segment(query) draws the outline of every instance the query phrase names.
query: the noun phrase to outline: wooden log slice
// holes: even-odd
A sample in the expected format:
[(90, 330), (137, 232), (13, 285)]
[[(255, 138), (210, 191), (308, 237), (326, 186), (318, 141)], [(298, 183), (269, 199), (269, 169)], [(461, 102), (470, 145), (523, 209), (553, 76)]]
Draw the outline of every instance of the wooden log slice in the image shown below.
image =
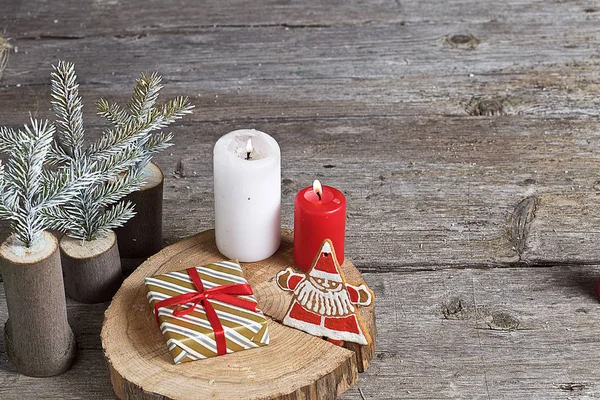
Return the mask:
[(19, 245), (12, 234), (0, 247), (0, 268), (3, 274), (9, 318), (5, 325), (4, 334), (5, 345), (8, 357), (20, 373), (31, 376), (44, 377), (57, 375), (69, 369), (75, 357), (76, 345), (73, 333), (68, 323), (60, 256), (58, 250), (58, 241), (50, 232), (43, 232), (30, 248)]
[(145, 184), (142, 188), (126, 196), (123, 200), (132, 202), (135, 206), (136, 215), (132, 218), (122, 227), (115, 229), (118, 239), (118, 245), (122, 262), (123, 273), (130, 273), (150, 256), (158, 252), (162, 247), (162, 212), (164, 176), (160, 168), (155, 164), (151, 162), (144, 169)]
[(115, 233), (111, 231), (102, 237), (91, 241), (86, 241), (71, 238), (65, 235), (60, 241), (61, 258), (66, 292), (69, 297), (77, 301), (90, 304), (109, 301), (121, 285), (123, 279), (118, 247)]
[[(127, 278), (106, 311), (101, 334), (102, 343), (114, 390), (119, 398), (125, 399), (333, 399), (348, 389), (356, 382), (359, 372), (367, 367), (374, 353), (375, 343), (367, 346), (351, 345), (346, 348), (334, 345), (322, 339), (281, 324), (293, 295), (279, 289), (274, 278), (277, 272), (292, 264), (292, 231), (283, 230), (281, 248), (269, 259), (253, 263), (242, 263), (245, 275), (252, 287), (262, 310), (270, 318), (269, 325), (271, 342), (268, 346), (198, 361), (174, 365), (146, 298), (145, 277), (223, 260), (215, 245), (214, 231), (205, 231), (168, 247), (149, 259)], [(359, 309), (372, 336), (375, 341), (375, 324), (373, 306)], [(359, 284), (364, 282), (360, 274), (347, 259), (342, 267), (348, 279)]]

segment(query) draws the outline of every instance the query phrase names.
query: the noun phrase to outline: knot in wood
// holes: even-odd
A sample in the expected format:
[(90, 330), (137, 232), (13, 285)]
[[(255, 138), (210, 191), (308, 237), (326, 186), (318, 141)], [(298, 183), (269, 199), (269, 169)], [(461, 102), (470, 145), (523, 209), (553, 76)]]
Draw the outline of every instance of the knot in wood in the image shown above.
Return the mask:
[(581, 383), (568, 383), (564, 384), (558, 385), (559, 390), (570, 391), (578, 391), (582, 390), (586, 388), (586, 385)]
[(465, 44), (471, 41), (471, 36), (469, 35), (459, 34), (457, 35), (453, 35), (450, 39), (453, 43), (458, 44)]
[(476, 103), (476, 104), (473, 110), (473, 115), (480, 116), (488, 116), (501, 115), (503, 111), (503, 105), (501, 101), (493, 99), (485, 99)]
[(517, 329), (520, 324), (519, 320), (511, 315), (505, 312), (493, 312), (491, 315), (491, 320), (488, 324), (489, 328), (493, 330), (513, 330)]
[(479, 39), (474, 36), (470, 34), (456, 34), (451, 36), (446, 37), (445, 43), (452, 47), (458, 48), (471, 49), (475, 49), (480, 42)]
[(453, 297), (446, 302), (441, 305), (441, 311), (445, 319), (461, 319), (464, 308), (463, 302), (462, 298), (458, 297)]

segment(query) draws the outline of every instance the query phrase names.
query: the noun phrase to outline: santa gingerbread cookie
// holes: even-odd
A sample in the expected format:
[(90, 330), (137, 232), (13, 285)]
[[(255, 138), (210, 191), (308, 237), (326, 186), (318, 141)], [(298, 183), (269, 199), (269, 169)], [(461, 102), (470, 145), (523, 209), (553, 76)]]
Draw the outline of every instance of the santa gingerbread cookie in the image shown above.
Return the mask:
[(371, 304), (374, 298), (373, 292), (364, 284), (358, 286), (347, 283), (336, 257), (332, 242), (326, 238), (309, 271), (305, 273), (297, 273), (289, 267), (277, 274), (277, 283), (284, 290), (293, 292), (293, 298), (288, 311), (283, 321), (285, 325), (296, 328), (316, 336), (322, 336), (334, 341), (347, 341), (366, 345), (371, 342), (370, 334), (365, 328), (358, 312), (357, 306), (367, 306)]

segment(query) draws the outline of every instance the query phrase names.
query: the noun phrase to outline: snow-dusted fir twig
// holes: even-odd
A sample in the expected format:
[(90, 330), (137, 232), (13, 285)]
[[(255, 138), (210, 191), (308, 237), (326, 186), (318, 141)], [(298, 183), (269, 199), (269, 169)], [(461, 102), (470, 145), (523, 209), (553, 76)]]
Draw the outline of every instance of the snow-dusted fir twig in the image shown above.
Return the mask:
[(48, 227), (48, 222), (43, 211), (54, 210), (74, 197), (79, 190), (95, 179), (92, 175), (78, 176), (72, 168), (61, 168), (57, 171), (50, 171), (43, 168), (50, 150), (55, 128), (46, 121), (31, 120), (30, 125), (25, 125), (23, 130), (15, 130), (5, 127), (0, 127), (0, 151), (10, 154), (6, 170), (2, 167), (0, 174), (0, 218), (10, 220), (13, 234), (29, 248), (39, 233)]
[(117, 104), (101, 99), (97, 104), (100, 114), (113, 124), (113, 129), (107, 131), (101, 140), (90, 148), (92, 158), (101, 159), (107, 157), (124, 146), (133, 145), (139, 153), (140, 159), (135, 168), (140, 171), (150, 162), (154, 153), (162, 151), (171, 146), (172, 134), (162, 132), (162, 129), (191, 112), (194, 107), (187, 97), (177, 97), (168, 101), (162, 106), (156, 105), (160, 91), (163, 86), (161, 85), (162, 77), (155, 72), (151, 74), (142, 73), (138, 80), (127, 108), (123, 108)]
[(69, 165), (81, 173), (92, 172), (100, 175), (96, 183), (79, 191), (76, 197), (64, 207), (45, 213), (53, 228), (66, 232), (71, 237), (84, 240), (92, 240), (110, 230), (121, 226), (135, 214), (133, 204), (118, 200), (139, 188), (144, 184), (143, 168), (150, 160), (153, 153), (167, 147), (171, 136), (155, 132), (191, 111), (187, 98), (177, 98), (160, 107), (155, 107), (158, 94), (160, 77), (155, 74), (149, 76), (144, 74), (139, 80), (130, 104), (131, 114), (117, 106), (102, 100), (98, 105), (99, 113), (113, 122), (113, 127), (104, 131), (100, 139), (83, 149), (84, 135), (82, 107), (73, 63), (59, 62), (52, 75), (52, 93), (54, 110), (57, 117), (58, 139), (52, 149), (52, 161), (61, 165)]
[(132, 146), (128, 146), (101, 159), (92, 159), (84, 147), (83, 103), (79, 93), (74, 64), (61, 61), (54, 67), (52, 75), (52, 104), (56, 117), (57, 137), (53, 144), (50, 154), (51, 161), (62, 166), (68, 166), (79, 174), (94, 173), (97, 177), (95, 182), (79, 190), (69, 203), (62, 207), (45, 210), (44, 215), (52, 228), (65, 232), (71, 237), (84, 240), (93, 240), (107, 231), (121, 225), (134, 215), (132, 203), (121, 203), (114, 205), (124, 196), (139, 188), (143, 183), (142, 175), (133, 171), (133, 167), (141, 158)]

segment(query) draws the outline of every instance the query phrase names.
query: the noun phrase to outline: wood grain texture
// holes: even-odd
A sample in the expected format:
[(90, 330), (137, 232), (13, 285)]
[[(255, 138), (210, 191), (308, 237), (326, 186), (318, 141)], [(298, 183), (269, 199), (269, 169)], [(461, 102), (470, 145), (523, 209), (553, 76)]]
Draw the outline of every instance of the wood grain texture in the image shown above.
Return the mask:
[[(597, 301), (593, 294), (597, 280), (600, 251), (596, 243), (598, 216), (596, 158), (600, 149), (598, 116), (599, 64), (597, 53), (600, 6), (588, 0), (481, 1), (399, 0), (310, 2), (306, 0), (251, 2), (182, 0), (174, 4), (157, 1), (90, 0), (80, 7), (76, 0), (66, 0), (61, 8), (41, 0), (18, 0), (2, 3), (0, 29), (19, 52), (13, 52), (0, 85), (0, 119), (15, 128), (26, 122), (28, 110), (38, 117), (50, 117), (49, 90), (50, 63), (60, 57), (77, 62), (89, 136), (95, 138), (103, 126), (91, 107), (100, 96), (125, 102), (139, 72), (157, 70), (165, 76), (165, 97), (187, 93), (197, 106), (193, 115), (173, 127), (176, 146), (155, 158), (165, 173), (164, 245), (213, 226), (211, 146), (223, 133), (240, 128), (257, 128), (275, 136), (282, 150), (283, 224), (291, 229), (293, 196), (316, 177), (343, 190), (348, 200), (347, 258), (352, 259), (376, 292), (379, 346), (372, 366), (343, 398), (508, 398), (558, 399), (597, 397)], [(49, 398), (113, 398), (98, 339), (103, 306), (68, 303), (71, 321), (84, 350), (71, 372), (42, 382), (16, 375), (0, 353), (0, 398), (30, 398), (41, 392)], [(487, 326), (490, 308), (533, 323), (535, 329), (497, 330)], [(446, 319), (440, 309), (448, 301), (451, 310), (467, 307), (464, 319)], [(472, 295), (487, 314), (473, 313)], [(501, 315), (496, 318), (504, 327), (515, 323)], [(0, 301), (0, 319), (8, 317)]]
[(73, 299), (82, 303), (102, 303), (110, 300), (119, 288), (123, 280), (119, 250), (115, 233), (110, 231), (103, 237), (90, 241), (84, 241), (63, 236), (60, 241), (61, 260), (66, 294)]
[[(124, 283), (106, 312), (102, 332), (102, 343), (115, 393), (122, 399), (138, 398), (149, 399), (168, 398), (189, 399), (208, 396), (221, 399), (330, 399), (348, 390), (356, 380), (359, 371), (357, 361), (366, 369), (374, 353), (375, 342), (367, 346), (353, 346), (351, 351), (281, 324), (291, 300), (291, 294), (279, 289), (273, 277), (292, 263), (292, 231), (282, 231), (282, 244), (278, 252), (268, 259), (260, 262), (241, 264), (263, 312), (271, 319), (269, 325), (271, 342), (268, 346), (199, 361), (175, 365), (150, 310), (143, 281), (145, 277), (206, 264), (224, 259), (216, 247), (213, 230), (200, 233), (168, 247), (142, 264)], [(371, 306), (361, 308), (361, 314), (369, 333), (375, 339), (373, 311)], [(347, 259), (341, 268), (359, 284), (364, 282), (360, 274)]]
[[(347, 255), (364, 271), (408, 271), (456, 266), (511, 266), (523, 261), (514, 243), (513, 216), (524, 198), (568, 196), (582, 202), (596, 192), (595, 157), (600, 145), (594, 134), (600, 127), (598, 122), (585, 119), (551, 119), (502, 116), (498, 117), (431, 117), (322, 120), (276, 121), (254, 122), (251, 126), (273, 135), (280, 143), (282, 154), (282, 225), (289, 228), (293, 226), (293, 200), (296, 193), (317, 178), (342, 190), (348, 199)], [(212, 162), (212, 145), (221, 135), (236, 128), (236, 123), (207, 123), (180, 125), (175, 128), (175, 146), (156, 156), (156, 161), (165, 172), (164, 201), (165, 217), (163, 222), (164, 240), (169, 244), (196, 232), (213, 227)], [(546, 230), (550, 248), (554, 231)], [(578, 220), (571, 219), (574, 229)]]
[[(595, 292), (600, 266), (556, 266), (552, 267), (536, 267), (442, 270), (400, 274), (392, 273), (366, 273), (362, 275), (378, 297), (375, 306), (378, 319), (378, 344), (374, 359), (368, 371), (360, 375), (358, 383), (340, 398), (362, 400), (360, 389), (366, 399), (410, 399), (489, 398), (498, 399), (545, 399), (594, 398), (600, 395), (597, 377), (600, 372), (596, 358), (600, 342), (595, 328), (600, 324), (599, 306)], [(100, 345), (100, 324), (107, 304), (83, 305), (68, 300), (69, 319), (79, 342), (80, 354), (71, 370), (58, 377), (41, 381), (17, 374), (0, 349), (0, 397), (8, 399), (34, 398), (41, 388), (48, 399), (78, 398), (95, 399), (114, 399)], [(0, 287), (0, 318), (5, 318), (4, 293)]]
[(163, 173), (157, 165), (151, 162), (144, 168), (145, 183), (140, 189), (124, 197), (122, 201), (134, 203), (135, 207), (135, 216), (128, 221), (124, 226), (114, 229), (117, 235), (119, 251), (122, 259), (123, 272), (130, 273), (146, 259), (160, 250), (162, 246), (163, 191), (164, 179)]
[(71, 367), (76, 353), (76, 345), (73, 333), (68, 323), (60, 256), (57, 239), (49, 232), (43, 231), (29, 250), (21, 245), (15, 245), (16, 237), (11, 235), (0, 247), (0, 267), (3, 276), (6, 295), (6, 305), (10, 315), (4, 326), (4, 343), (7, 355), (11, 362), (20, 373), (34, 377), (48, 377), (61, 374)]

